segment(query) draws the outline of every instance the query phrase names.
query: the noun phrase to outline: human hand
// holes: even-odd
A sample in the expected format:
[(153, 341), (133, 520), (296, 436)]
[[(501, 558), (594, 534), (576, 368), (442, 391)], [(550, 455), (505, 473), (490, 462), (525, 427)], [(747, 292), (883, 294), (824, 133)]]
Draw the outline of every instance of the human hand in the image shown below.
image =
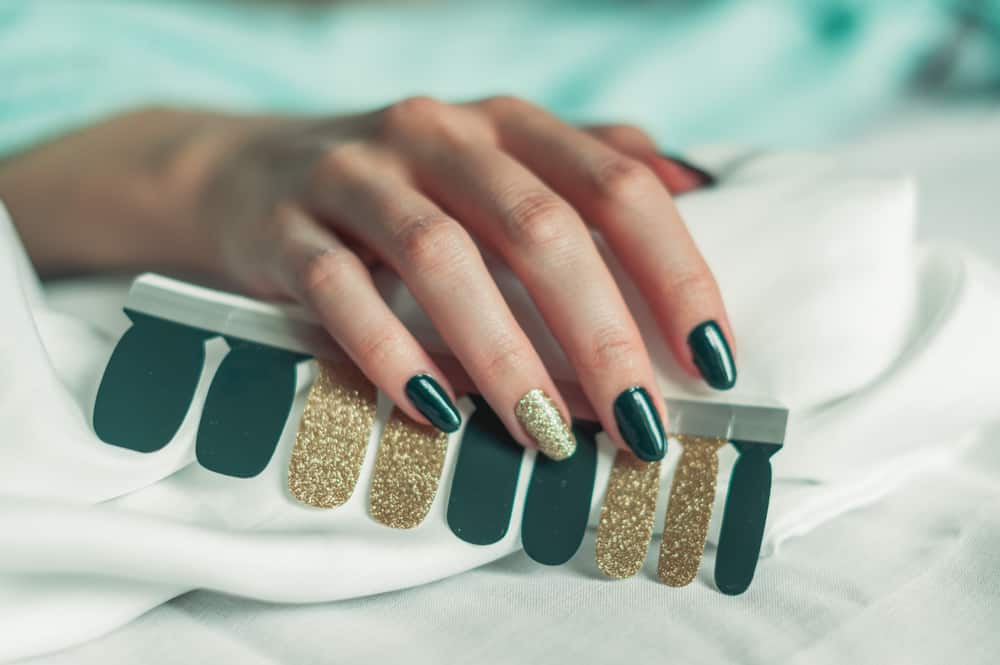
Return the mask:
[(646, 461), (664, 456), (663, 400), (639, 329), (590, 235), (588, 224), (601, 233), (641, 290), (682, 368), (720, 389), (730, 388), (735, 380), (727, 319), (716, 282), (674, 207), (669, 189), (680, 192), (698, 185), (700, 176), (658, 155), (653, 141), (638, 129), (622, 126), (575, 128), (521, 99), (498, 97), (466, 104), (446, 104), (427, 98), (412, 98), (371, 113), (324, 119), (255, 119), (247, 123), (237, 147), (216, 165), (199, 197), (199, 215), (210, 232), (225, 276), (256, 297), (293, 297), (311, 308), (334, 339), (367, 376), (412, 418), (452, 432), (460, 423), (448, 377), (381, 299), (369, 272), (379, 262), (395, 271), (424, 309), (466, 373), (517, 440), (559, 460), (575, 450), (565, 400), (486, 269), (477, 242), (501, 257), (521, 280), (576, 371), (582, 391), (608, 436)]

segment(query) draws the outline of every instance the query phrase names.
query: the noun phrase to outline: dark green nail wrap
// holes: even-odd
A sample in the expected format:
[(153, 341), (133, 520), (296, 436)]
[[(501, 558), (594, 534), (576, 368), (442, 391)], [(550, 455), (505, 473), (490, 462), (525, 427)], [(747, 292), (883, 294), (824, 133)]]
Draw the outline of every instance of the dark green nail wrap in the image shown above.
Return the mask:
[(693, 355), (694, 361), (705, 380), (712, 387), (719, 390), (728, 390), (735, 385), (737, 375), (730, 348), (717, 323), (713, 319), (700, 324), (693, 329), (688, 337), (688, 343)]
[(94, 406), (93, 425), (97, 436), (106, 443), (141, 452), (153, 452), (164, 447), (175, 435), (190, 407), (204, 364), (204, 343), (213, 333), (126, 309), (126, 313), (133, 323), (116, 345), (103, 375)]
[(450, 492), (447, 516), (449, 527), (463, 541), (478, 545), (487, 545), (499, 541), (508, 531), (523, 452), (523, 448), (509, 434), (501, 421), (480, 396), (470, 396), (476, 408), (464, 430)]
[(772, 473), (770, 459), (782, 446), (749, 442), (731, 441), (740, 453), (733, 467), (726, 499), (715, 562), (715, 582), (720, 591), (729, 595), (737, 595), (743, 593), (751, 583), (759, 556), (769, 503)]
[(635, 386), (622, 391), (615, 400), (613, 409), (618, 427), (623, 439), (638, 458), (646, 462), (661, 460), (666, 452), (666, 439), (661, 420), (647, 391), (643, 387)]
[(595, 422), (575, 421), (572, 428), (577, 442), (576, 454), (565, 460), (556, 462), (543, 455), (537, 455), (527, 494), (523, 515), (521, 536), (525, 552), (534, 560), (545, 565), (560, 565), (569, 560), (579, 548), (586, 530), (596, 473), (596, 447), (595, 438), (601, 427)]
[(197, 460), (203, 467), (224, 475), (245, 478), (256, 476), (267, 466), (278, 442), (292, 404), (295, 392), (295, 367), (298, 361), (305, 359), (303, 355), (234, 338), (225, 338), (231, 348), (216, 372), (207, 395), (197, 435), (196, 448)]
[(417, 409), (436, 427), (446, 433), (452, 433), (459, 429), (461, 422), (461, 417), (453, 402), (435, 379), (427, 374), (419, 374), (410, 378), (405, 385), (405, 393)]

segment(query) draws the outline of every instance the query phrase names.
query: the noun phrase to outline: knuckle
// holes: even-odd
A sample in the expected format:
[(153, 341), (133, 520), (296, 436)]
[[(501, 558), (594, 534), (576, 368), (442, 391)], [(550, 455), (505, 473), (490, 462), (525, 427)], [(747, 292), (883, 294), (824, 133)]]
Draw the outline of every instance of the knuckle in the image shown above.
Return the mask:
[(332, 180), (336, 180), (344, 177), (355, 171), (358, 165), (367, 159), (367, 146), (359, 141), (340, 143), (326, 149), (319, 158), (318, 168), (321, 176)]
[(640, 145), (647, 144), (652, 146), (653, 142), (649, 135), (641, 129), (633, 125), (625, 124), (610, 124), (602, 127), (601, 132), (607, 139), (614, 143), (621, 145)]
[(355, 351), (359, 364), (369, 367), (382, 367), (396, 357), (402, 344), (401, 336), (393, 331), (376, 329), (372, 335), (367, 336)]
[(528, 110), (534, 107), (524, 99), (512, 95), (502, 94), (489, 97), (483, 101), (483, 106), (490, 112), (500, 114), (514, 114)]
[(619, 156), (607, 161), (597, 169), (594, 179), (595, 188), (598, 196), (605, 201), (615, 203), (645, 197), (659, 185), (659, 181), (653, 172), (644, 164), (637, 160), (623, 156)]
[(528, 249), (547, 248), (567, 241), (572, 227), (570, 220), (571, 214), (566, 205), (554, 195), (543, 191), (537, 191), (521, 196), (509, 209), (505, 218), (505, 232), (508, 239), (515, 245)]
[(301, 288), (309, 300), (321, 292), (328, 294), (340, 291), (349, 281), (349, 275), (356, 267), (354, 263), (355, 259), (348, 250), (341, 248), (331, 248), (308, 259), (302, 269), (300, 278)]
[(412, 216), (402, 221), (396, 233), (396, 243), (399, 249), (400, 258), (425, 271), (432, 271), (443, 265), (453, 263), (470, 250), (471, 241), (465, 231), (458, 223), (443, 215), (433, 214)]
[(383, 112), (383, 121), (385, 132), (391, 135), (410, 132), (416, 130), (439, 127), (444, 124), (451, 108), (446, 104), (428, 96), (415, 96), (404, 99), (389, 106)]
[(640, 344), (634, 335), (630, 334), (626, 328), (617, 324), (612, 324), (599, 329), (591, 336), (588, 344), (584, 346), (582, 355), (578, 358), (576, 364), (581, 368), (590, 372), (604, 372), (610, 370), (617, 370), (633, 365), (632, 361), (641, 351)]
[(704, 294), (712, 294), (715, 290), (714, 281), (707, 269), (703, 270), (692, 269), (673, 274), (668, 278), (665, 288), (667, 292), (688, 297)]
[(510, 376), (514, 375), (523, 370), (528, 354), (527, 349), (511, 337), (506, 336), (491, 341), (488, 347), (489, 350), (483, 361), (481, 370), (484, 380), (489, 383), (508, 380)]

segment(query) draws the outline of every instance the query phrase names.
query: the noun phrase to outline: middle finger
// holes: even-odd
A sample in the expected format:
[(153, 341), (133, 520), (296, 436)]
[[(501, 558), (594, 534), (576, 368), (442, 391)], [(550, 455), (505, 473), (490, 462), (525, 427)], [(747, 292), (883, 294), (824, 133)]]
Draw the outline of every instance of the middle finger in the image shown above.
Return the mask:
[(624, 444), (643, 460), (658, 460), (665, 454), (666, 441), (662, 420), (665, 411), (648, 354), (637, 326), (615, 282), (596, 247), (587, 228), (573, 208), (512, 157), (487, 143), (429, 144), (416, 146), (414, 173), (423, 188), (504, 258), (528, 289), (534, 302), (574, 367), (581, 384), (606, 432), (620, 445)]

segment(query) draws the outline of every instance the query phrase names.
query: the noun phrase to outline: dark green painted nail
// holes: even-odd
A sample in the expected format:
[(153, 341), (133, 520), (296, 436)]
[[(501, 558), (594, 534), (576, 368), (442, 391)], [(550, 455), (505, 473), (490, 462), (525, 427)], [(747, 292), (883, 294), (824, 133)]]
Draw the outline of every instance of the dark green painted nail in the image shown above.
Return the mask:
[(428, 374), (419, 374), (410, 378), (405, 385), (405, 392), (415, 407), (437, 428), (447, 433), (455, 432), (461, 426), (461, 417), (454, 404), (439, 384)]
[(661, 153), (662, 156), (674, 162), (683, 168), (695, 174), (702, 182), (703, 186), (711, 187), (717, 184), (716, 177), (704, 169), (693, 164), (689, 161), (676, 155), (667, 153)]
[(666, 439), (661, 420), (647, 391), (643, 387), (636, 386), (624, 390), (614, 401), (614, 413), (618, 427), (624, 440), (639, 459), (646, 461), (654, 461), (662, 459), (666, 452)]
[(688, 343), (693, 355), (694, 362), (708, 384), (712, 387), (719, 390), (727, 390), (735, 386), (737, 375), (730, 348), (717, 323), (713, 319), (700, 324), (693, 329), (688, 337)]

